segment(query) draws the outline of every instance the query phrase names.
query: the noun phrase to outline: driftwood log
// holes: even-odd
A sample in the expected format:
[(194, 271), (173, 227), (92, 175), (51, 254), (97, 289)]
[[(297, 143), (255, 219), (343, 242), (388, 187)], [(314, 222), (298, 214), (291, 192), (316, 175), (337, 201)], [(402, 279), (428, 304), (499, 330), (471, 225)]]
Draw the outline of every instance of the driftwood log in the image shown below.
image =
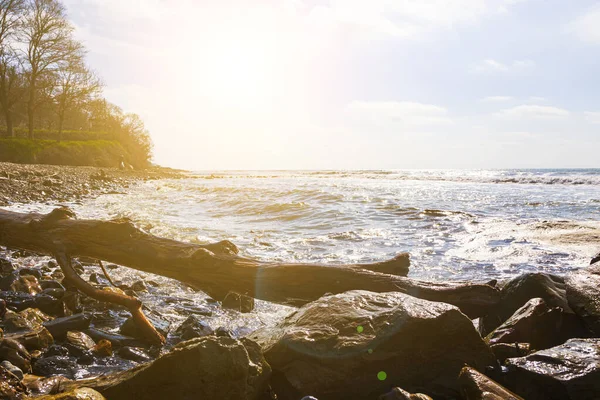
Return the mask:
[(449, 283), (435, 283), (411, 279), (390, 273), (404, 270), (404, 275), (408, 270), (408, 255), (402, 254), (389, 261), (371, 264), (337, 265), (270, 263), (240, 257), (236, 246), (228, 241), (204, 245), (186, 243), (157, 237), (138, 230), (129, 220), (78, 220), (69, 208), (58, 208), (48, 214), (22, 213), (0, 210), (0, 245), (12, 248), (18, 248), (55, 256), (67, 278), (83, 292), (94, 298), (123, 305), (129, 309), (140, 326), (146, 327), (146, 336), (156, 342), (164, 340), (144, 318), (139, 300), (115, 293), (96, 289), (80, 278), (71, 266), (71, 257), (83, 256), (106, 261), (143, 271), (176, 279), (204, 292), (218, 300), (222, 300), (230, 290), (272, 302), (296, 306), (315, 300), (327, 293), (337, 293), (358, 289), (380, 292), (398, 291), (429, 300), (454, 304), (472, 319), (483, 315), (500, 300), (499, 290), (491, 285), (467, 282)]

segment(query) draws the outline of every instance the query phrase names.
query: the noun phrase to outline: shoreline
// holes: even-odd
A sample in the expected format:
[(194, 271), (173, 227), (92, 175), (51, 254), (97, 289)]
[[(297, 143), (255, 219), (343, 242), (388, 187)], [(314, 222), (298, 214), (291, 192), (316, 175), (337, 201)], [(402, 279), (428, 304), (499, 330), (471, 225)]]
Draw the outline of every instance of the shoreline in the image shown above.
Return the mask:
[(169, 179), (185, 178), (186, 171), (157, 166), (142, 170), (121, 170), (117, 168), (111, 168), (80, 166), (65, 166), (34, 164), (23, 164), (0, 162), (0, 206), (5, 206), (15, 203), (59, 203), (79, 200), (104, 194), (119, 193), (133, 184), (148, 180)]

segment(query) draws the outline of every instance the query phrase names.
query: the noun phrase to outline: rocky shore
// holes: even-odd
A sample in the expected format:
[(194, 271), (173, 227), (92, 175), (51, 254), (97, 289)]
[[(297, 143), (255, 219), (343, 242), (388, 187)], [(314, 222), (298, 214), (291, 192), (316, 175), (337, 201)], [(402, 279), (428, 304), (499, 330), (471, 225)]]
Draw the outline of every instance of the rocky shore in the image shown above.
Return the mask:
[[(260, 400), (423, 399), (600, 399), (600, 262), (593, 263), (589, 268), (563, 276), (531, 272), (505, 282), (492, 282), (500, 294), (498, 303), (489, 306), (479, 319), (472, 320), (456, 306), (417, 298), (418, 293), (378, 293), (356, 290), (323, 297), (298, 308), (273, 327), (262, 328), (241, 338), (224, 329), (211, 329), (202, 318), (223, 307), (241, 315), (254, 312), (254, 299), (233, 292), (221, 302), (208, 299), (203, 308), (190, 309), (188, 319), (174, 327), (164, 323), (159, 314), (148, 316), (169, 340), (162, 349), (147, 344), (130, 319), (123, 322), (126, 308), (99, 302), (82, 294), (66, 280), (55, 260), (20, 250), (0, 248), (0, 398), (15, 399), (39, 398), (44, 399), (255, 399)], [(166, 170), (127, 172), (109, 169), (0, 165), (0, 203), (35, 201), (54, 203), (115, 191), (141, 180), (176, 177), (179, 172)], [(158, 284), (148, 279), (134, 282), (110, 281), (93, 260), (78, 259), (75, 269), (97, 287), (138, 297), (154, 290)], [(108, 273), (123, 266), (107, 265)], [(56, 187), (45, 182), (58, 182)]]

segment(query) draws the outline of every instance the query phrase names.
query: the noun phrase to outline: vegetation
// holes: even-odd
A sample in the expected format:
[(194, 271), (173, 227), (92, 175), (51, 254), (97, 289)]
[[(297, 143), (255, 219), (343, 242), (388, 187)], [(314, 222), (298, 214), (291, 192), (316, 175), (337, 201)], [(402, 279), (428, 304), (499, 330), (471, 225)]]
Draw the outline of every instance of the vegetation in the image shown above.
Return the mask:
[[(59, 0), (0, 0), (0, 124), (0, 135), (13, 140), (0, 140), (0, 160), (6, 161), (22, 159), (27, 160), (22, 162), (45, 162), (49, 159), (61, 164), (80, 165), (83, 160), (74, 154), (82, 154), (95, 148), (96, 152), (88, 164), (97, 165), (94, 160), (120, 150), (110, 164), (114, 166), (122, 156), (131, 164), (139, 168), (147, 166), (151, 160), (152, 143), (141, 119), (136, 114), (126, 114), (118, 107), (106, 101), (102, 96), (102, 81), (85, 63), (86, 49), (73, 36), (73, 27), (67, 18), (64, 6)], [(36, 139), (54, 140), (62, 144), (38, 143)], [(76, 143), (72, 141), (90, 141), (86, 143)], [(32, 142), (28, 143), (21, 138), (26, 138)], [(10, 150), (17, 152), (11, 155)]]

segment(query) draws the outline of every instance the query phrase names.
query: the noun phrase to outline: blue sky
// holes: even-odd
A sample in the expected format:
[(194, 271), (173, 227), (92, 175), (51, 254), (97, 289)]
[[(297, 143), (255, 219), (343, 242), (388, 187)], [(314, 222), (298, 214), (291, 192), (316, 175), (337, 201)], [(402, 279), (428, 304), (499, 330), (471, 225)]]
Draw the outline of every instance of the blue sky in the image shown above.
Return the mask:
[(155, 143), (155, 161), (164, 165), (194, 169), (313, 169), (599, 167), (596, 154), (600, 146), (600, 2), (581, 0), (347, 0), (316, 1), (290, 0), (251, 1), (65, 0), (78, 37), (89, 47), (89, 64), (104, 77), (108, 99), (144, 118)]

